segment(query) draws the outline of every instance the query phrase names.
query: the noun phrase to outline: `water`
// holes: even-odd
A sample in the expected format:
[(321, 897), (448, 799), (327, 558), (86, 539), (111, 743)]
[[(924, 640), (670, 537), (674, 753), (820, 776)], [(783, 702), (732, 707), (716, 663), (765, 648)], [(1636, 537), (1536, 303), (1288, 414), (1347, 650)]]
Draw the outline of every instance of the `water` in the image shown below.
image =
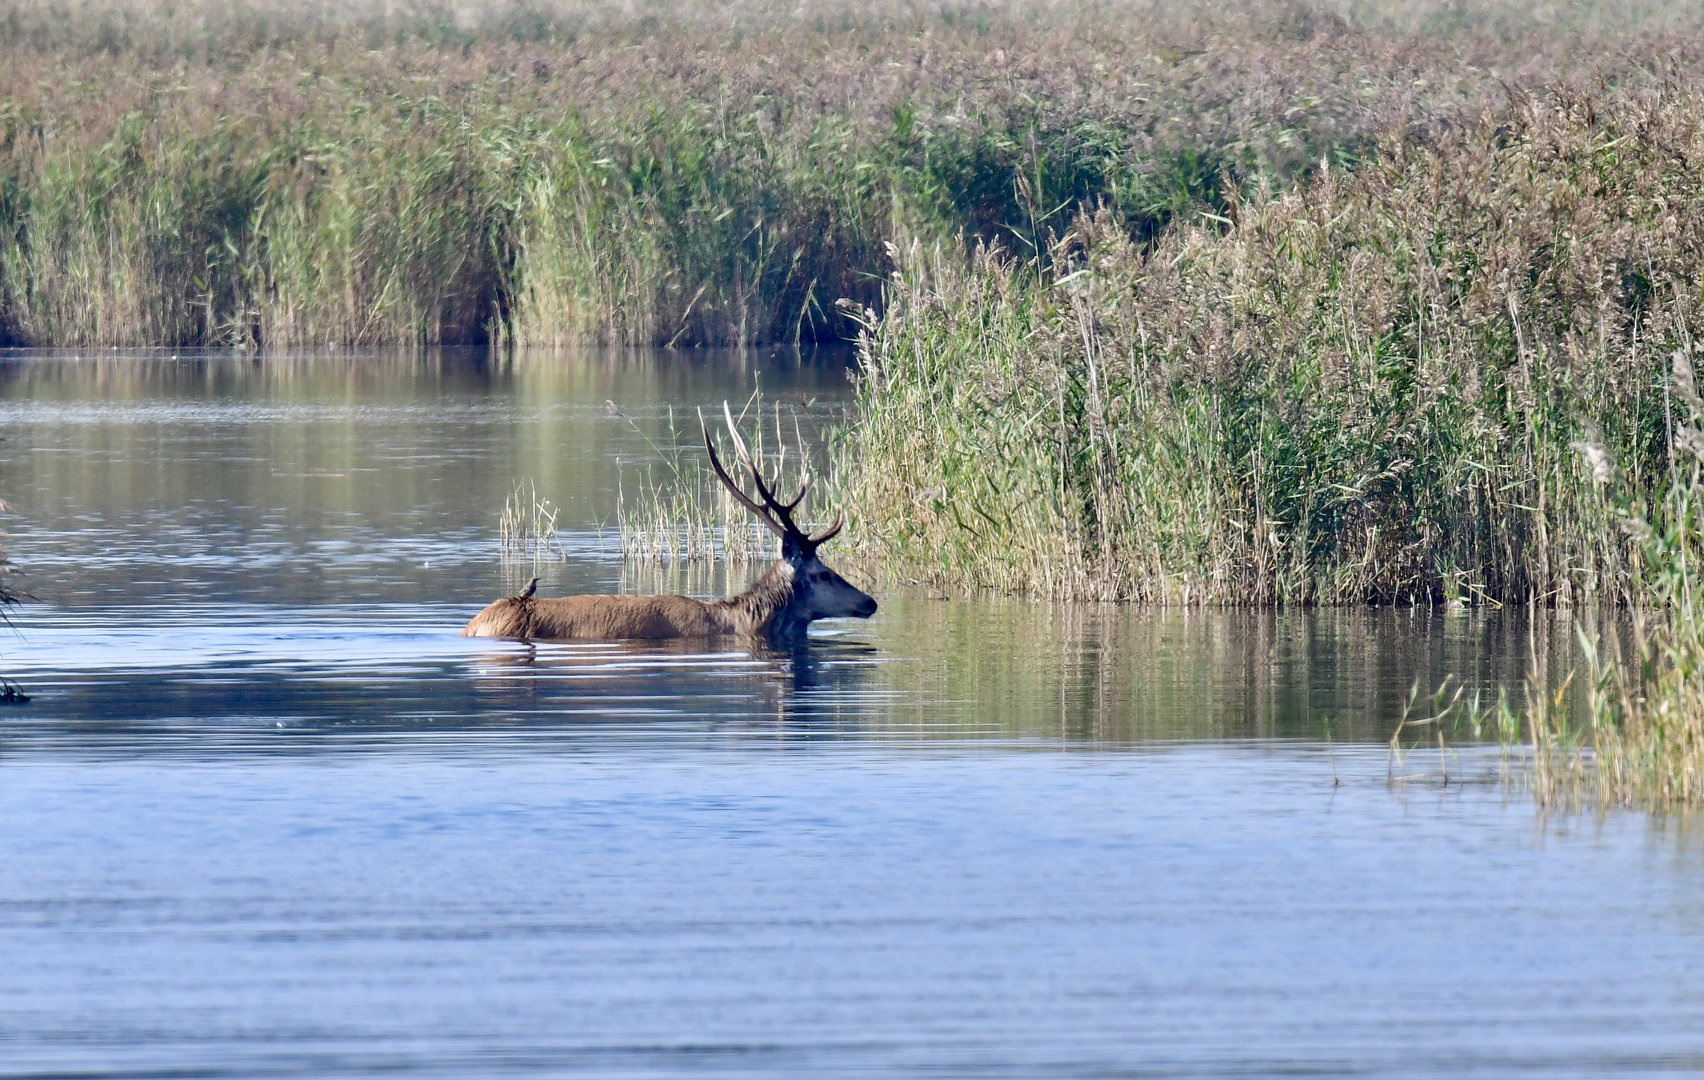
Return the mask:
[(456, 637), (465, 618), (536, 571), (498, 559), (497, 513), (520, 478), (563, 507), (565, 558), (539, 568), (543, 591), (727, 591), (745, 577), (622, 567), (612, 532), (616, 491), (697, 438), (689, 413), (761, 387), (813, 432), (840, 419), (849, 391), (842, 357), (681, 353), (527, 357), (506, 365), (462, 355), (271, 360), (14, 355), (0, 360), (0, 490), (13, 505), (11, 547), (37, 597), (0, 648), (0, 667), (37, 696), (0, 719), (0, 1075), (1015, 1074), (1695, 1074), (1704, 1072), (1704, 851), (1689, 821), (1628, 814), (1541, 819), (1497, 750), (1463, 727), (1390, 758), (1387, 742), (1412, 689), (1452, 674), (1479, 692), (1520, 679), (1531, 655), (1565, 667), (1569, 627), (1508, 617), (1397, 612), (1182, 613), (939, 599), (886, 588), (875, 620), (821, 626), (809, 650), (785, 657), (713, 647), (526, 646)]

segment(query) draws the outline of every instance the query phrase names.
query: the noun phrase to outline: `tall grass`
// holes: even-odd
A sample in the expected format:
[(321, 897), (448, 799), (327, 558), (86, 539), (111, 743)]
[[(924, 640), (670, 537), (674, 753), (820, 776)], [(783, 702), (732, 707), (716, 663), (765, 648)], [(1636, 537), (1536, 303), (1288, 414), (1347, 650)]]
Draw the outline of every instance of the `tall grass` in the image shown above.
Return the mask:
[[(1536, 794), (1547, 804), (1572, 804), (1584, 801), (1663, 808), (1704, 802), (1704, 612), (1699, 559), (1704, 558), (1704, 405), (1694, 372), (1695, 348), (1690, 341), (1672, 354), (1670, 425), (1666, 440), (1671, 482), (1653, 493), (1627, 475), (1606, 447), (1595, 441), (1580, 444), (1628, 541), (1628, 575), (1632, 588), (1628, 625), (1601, 632), (1582, 626), (1578, 635), (1583, 658), (1581, 688), (1589, 706), (1586, 724), (1570, 723), (1562, 708), (1567, 688), (1548, 700), (1529, 689), (1526, 721), (1533, 753)], [(1541, 685), (1543, 676), (1531, 676), (1528, 684)]]
[(1183, 5), (851, 3), (801, 8), (752, 0), (691, 5), (563, 4), (284, 6), (13, 0), (0, 14), (0, 339), (17, 344), (232, 344), (276, 347), (402, 343), (744, 343), (839, 338), (856, 330), (836, 300), (881, 309), (886, 240), (997, 242), (1040, 262), (1079, 204), (1100, 204), (1138, 243), (1203, 210), (1223, 215), (1234, 201), (1361, 158), (1385, 130), (1443, 125), (1502, 101), (1503, 85), (1647, 82), (1696, 54), (1696, 12), (1678, 3), (1545, 21), (1543, 7), (1494, 2), (1342, 7), (1285, 0)]
[[(779, 554), (779, 543), (722, 484), (693, 440), (700, 432), (685, 433), (678, 425), (671, 406), (668, 418), (668, 451), (651, 444), (663, 467), (648, 463), (640, 477), (636, 494), (630, 502), (624, 488), (618, 490), (617, 523), (624, 560), (670, 567), (723, 562), (735, 567)], [(750, 432), (745, 445), (779, 496), (790, 498), (813, 473), (811, 453), (795, 413), (785, 414), (779, 401), (766, 408), (761, 392), (755, 392), (733, 419), (736, 424)], [(752, 492), (749, 480), (743, 477), (730, 448), (720, 451), (725, 467)]]
[(1693, 178), (1704, 155), (1704, 104), (1691, 84), (1679, 80), (1659, 90), (1599, 97), (1566, 92), (1518, 98), (1508, 112), (1431, 134), (1396, 134), (1354, 172), (1328, 170), (1283, 195), (1232, 200), (1225, 215), (1171, 230), (1144, 248), (1107, 208), (1078, 217), (1043, 265), (984, 247), (969, 265), (954, 252), (917, 245), (900, 255), (885, 319), (866, 315), (859, 423), (847, 448), (848, 495), (864, 545), (901, 574), (945, 586), (1178, 603), (1573, 603), (1641, 596), (1622, 534), (1577, 443), (1602, 444), (1634, 489), (1656, 500), (1668, 487), (1666, 357), (1704, 318), (1697, 281), (1704, 259), (1704, 196)]

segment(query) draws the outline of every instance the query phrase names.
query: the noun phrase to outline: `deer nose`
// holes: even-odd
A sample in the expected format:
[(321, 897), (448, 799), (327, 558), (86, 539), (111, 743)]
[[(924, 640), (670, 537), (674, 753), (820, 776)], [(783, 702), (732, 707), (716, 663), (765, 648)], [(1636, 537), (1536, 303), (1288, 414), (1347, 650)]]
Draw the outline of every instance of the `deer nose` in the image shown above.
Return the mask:
[(862, 601), (857, 607), (854, 613), (855, 617), (867, 618), (876, 613), (878, 606), (876, 601), (871, 597), (865, 596)]

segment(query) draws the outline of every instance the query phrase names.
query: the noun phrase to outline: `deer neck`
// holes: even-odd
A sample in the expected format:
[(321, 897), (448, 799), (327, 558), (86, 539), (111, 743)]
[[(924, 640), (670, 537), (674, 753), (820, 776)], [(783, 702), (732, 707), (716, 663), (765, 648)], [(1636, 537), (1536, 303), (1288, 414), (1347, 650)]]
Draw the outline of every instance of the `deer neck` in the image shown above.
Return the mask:
[(794, 637), (802, 632), (805, 624), (793, 613), (795, 597), (795, 573), (790, 563), (784, 560), (778, 562), (741, 595), (711, 604), (727, 622), (730, 630), (743, 636), (768, 639), (773, 642)]

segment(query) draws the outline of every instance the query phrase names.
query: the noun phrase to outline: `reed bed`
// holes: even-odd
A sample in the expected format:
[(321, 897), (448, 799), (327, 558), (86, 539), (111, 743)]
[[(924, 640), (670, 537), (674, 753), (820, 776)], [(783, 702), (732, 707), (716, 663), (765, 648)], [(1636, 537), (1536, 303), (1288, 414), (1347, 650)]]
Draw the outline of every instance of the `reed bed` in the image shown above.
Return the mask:
[(1202, 210), (1223, 215), (1232, 201), (1362, 157), (1386, 130), (1443, 125), (1501, 99), (1503, 85), (1647, 81), (1698, 51), (1685, 5), (1557, 13), (1542, 5), (1433, 3), (1336, 7), (1285, 0), (1181, 4), (697, 4), (289, 5), (276, 9), (236, 5), (12, 0), (0, 16), (0, 341), (36, 345), (225, 344), (273, 348), (391, 344), (745, 343), (842, 338), (857, 329), (837, 300), (880, 310), (887, 240), (998, 242), (1041, 262), (1077, 206), (1103, 204), (1139, 242)]
[[(1690, 343), (1672, 354), (1669, 448), (1670, 483), (1654, 493), (1634, 480), (1600, 443), (1582, 444), (1629, 545), (1629, 575), (1634, 588), (1627, 627), (1604, 632), (1582, 625), (1578, 634), (1584, 664), (1553, 694), (1541, 694), (1542, 676), (1528, 677), (1526, 731), (1532, 752), (1535, 794), (1547, 805), (1635, 805), (1666, 809), (1704, 803), (1704, 612), (1699, 559), (1704, 556), (1704, 405), (1695, 376), (1696, 348)], [(1587, 723), (1570, 722), (1564, 704), (1575, 684), (1588, 703)]]
[(1636, 602), (1645, 595), (1588, 446), (1617, 465), (1630, 488), (1653, 500), (1669, 487), (1667, 355), (1699, 327), (1704, 197), (1694, 179), (1704, 155), (1704, 106), (1693, 84), (1678, 80), (1655, 90), (1604, 97), (1560, 91), (1516, 99), (1512, 109), (1433, 133), (1396, 133), (1354, 171), (1325, 170), (1287, 193), (1232, 201), (1220, 217), (1176, 227), (1144, 246), (1105, 207), (1079, 216), (1042, 264), (985, 246), (971, 258), (920, 243), (897, 253), (885, 318), (865, 312), (859, 421), (843, 455), (846, 495), (865, 549), (899, 574), (939, 586), (1183, 604)]
[(1704, 408), (1692, 368), (1701, 318), (1704, 204), (1695, 178), (1704, 155), (1704, 87), (1676, 67), (1661, 86), (1511, 95), (1508, 107), (1446, 128), (1392, 132), (1351, 170), (1324, 168), (1286, 192), (1230, 197), (1224, 210), (1143, 240), (1106, 204), (1082, 211), (1040, 259), (1021, 247), (896, 246), (886, 313), (864, 310), (859, 415), (838, 462), (862, 551), (891, 574), (941, 588), (1190, 606), (1379, 603), (1552, 606), (1629, 612), (1631, 631), (1581, 632), (1583, 662), (1573, 674), (1536, 670), (1522, 695), (1486, 706), (1450, 699), (1396, 735), (1434, 741), (1442, 764), (1444, 718), (1514, 741), (1540, 803), (1681, 807), (1704, 801), (1704, 631), (1697, 605), (1704, 499)]
[[(1548, 686), (1525, 703), (1541, 798), (1590, 780), (1608, 801), (1690, 802), (1699, 799), (1704, 638), (1694, 614), (1699, 427), (1688, 374), (1667, 359), (1698, 336), (1704, 258), (1699, 10), (1692, 5), (1187, 0), (1183, 3), (559, 3), (294, 5), (14, 0), (0, 8), (0, 344), (305, 346), (763, 343), (861, 337), (860, 418), (838, 443), (830, 473), (871, 563), (936, 587), (1168, 604), (1624, 604), (1639, 615), (1628, 653), (1586, 637), (1592, 726), (1568, 726)], [(700, 465), (674, 461), (622, 506), (622, 550), (650, 563), (751, 558), (761, 538)], [(535, 557), (545, 515), (515, 494), (515, 534)]]

